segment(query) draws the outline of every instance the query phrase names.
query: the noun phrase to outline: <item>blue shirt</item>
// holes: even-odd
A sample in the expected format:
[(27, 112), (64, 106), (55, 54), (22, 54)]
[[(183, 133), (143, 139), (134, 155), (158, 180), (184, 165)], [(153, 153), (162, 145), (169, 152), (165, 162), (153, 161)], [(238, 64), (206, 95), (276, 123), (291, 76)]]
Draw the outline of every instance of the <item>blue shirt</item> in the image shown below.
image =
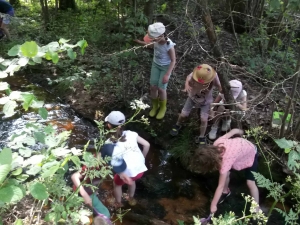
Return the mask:
[(0, 0), (0, 12), (2, 13), (6, 13), (12, 10), (13, 9), (12, 5), (8, 2), (4, 0)]

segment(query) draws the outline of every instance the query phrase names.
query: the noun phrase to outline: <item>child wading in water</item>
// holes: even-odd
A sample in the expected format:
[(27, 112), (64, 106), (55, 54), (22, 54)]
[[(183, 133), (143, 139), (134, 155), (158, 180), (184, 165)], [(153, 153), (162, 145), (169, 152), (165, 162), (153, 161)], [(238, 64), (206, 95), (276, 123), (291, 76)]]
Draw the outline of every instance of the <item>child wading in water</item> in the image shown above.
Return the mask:
[(251, 195), (254, 199), (257, 204), (259, 204), (259, 192), (257, 187), (255, 181), (252, 171), (257, 173), (258, 161), (258, 156), (256, 146), (247, 140), (241, 137), (231, 138), (232, 136), (237, 135), (243, 135), (243, 131), (239, 129), (234, 129), (217, 139), (212, 146), (206, 146), (201, 148), (197, 153), (196, 158), (197, 162), (196, 163), (200, 165), (200, 172), (205, 173), (214, 171), (219, 170), (219, 179), (218, 186), (215, 192), (210, 208), (211, 213), (215, 213), (217, 210), (217, 204), (221, 204), (231, 193), (228, 187), (230, 179), (230, 172), (232, 169), (240, 171), (240, 170), (244, 170), (246, 175), (247, 183)]
[[(99, 199), (94, 191), (89, 187), (84, 186), (84, 183), (90, 184), (91, 183), (95, 186), (99, 185), (101, 181), (101, 179), (100, 178), (96, 178), (91, 181), (91, 180), (85, 178), (86, 170), (87, 172), (87, 168), (84, 164), (84, 166), (82, 166), (81, 170), (76, 172), (72, 174), (71, 179), (73, 183), (73, 190), (76, 191), (79, 187), (79, 194), (83, 197), (84, 201), (84, 202), (93, 212), (95, 216), (94, 219), (94, 225), (111, 225), (110, 216), (109, 210), (107, 209)], [(113, 170), (117, 173), (122, 173), (126, 164), (119, 163), (118, 165), (111, 163), (112, 167), (113, 165)], [(112, 152), (114, 150), (113, 149), (118, 147), (111, 145), (112, 146), (106, 145), (104, 145), (101, 149), (101, 151), (107, 151), (109, 148)], [(124, 180), (128, 180), (128, 182), (131, 182), (130, 178), (125, 175), (124, 176)], [(102, 168), (95, 168), (100, 170)], [(83, 180), (84, 182), (82, 183)]]
[[(131, 178), (131, 182), (129, 183), (125, 181), (119, 174), (115, 174), (114, 179), (114, 193), (116, 200), (116, 207), (121, 207), (122, 205), (121, 201), (122, 197), (122, 187), (125, 183), (128, 184), (128, 200), (130, 205), (135, 205), (136, 201), (134, 197), (136, 186), (135, 181), (143, 176), (144, 172), (148, 170), (145, 164), (145, 158), (150, 148), (149, 142), (142, 138), (135, 132), (128, 130), (123, 131), (123, 126), (122, 126), (125, 122), (125, 118), (124, 114), (118, 111), (113, 111), (105, 118), (105, 122), (107, 122), (107, 126), (111, 131), (109, 134), (109, 138), (106, 143), (114, 143), (120, 150), (116, 153), (112, 153), (122, 158), (123, 158), (126, 164), (126, 168), (123, 173), (127, 176)], [(143, 146), (143, 150), (141, 151), (138, 145), (139, 144)]]
[(181, 129), (181, 125), (184, 119), (188, 117), (193, 107), (200, 108), (202, 113), (200, 114), (201, 120), (200, 129), (200, 133), (199, 137), (196, 137), (195, 142), (205, 146), (206, 142), (205, 134), (207, 126), (209, 113), (210, 109), (210, 105), (213, 101), (212, 91), (213, 87), (217, 87), (221, 93), (221, 85), (217, 74), (215, 70), (211, 66), (204, 64), (198, 66), (194, 69), (192, 73), (187, 76), (185, 84), (185, 89), (188, 93), (188, 97), (183, 108), (175, 126), (173, 128), (170, 133), (173, 137), (174, 136), (178, 135), (178, 131)]
[[(241, 82), (237, 80), (230, 80), (229, 83), (231, 88), (231, 92), (235, 101), (238, 102), (236, 105), (239, 109), (243, 111), (247, 109), (247, 93), (244, 89), (243, 91), (243, 86)], [(216, 120), (211, 128), (210, 132), (209, 133), (209, 139), (214, 140), (216, 139), (219, 124), (219, 120)], [(221, 129), (224, 133), (225, 132), (230, 129), (231, 119), (227, 118), (222, 120), (222, 124)], [(224, 94), (220, 93), (219, 94), (214, 101), (214, 103), (225, 103), (225, 101)], [(225, 111), (225, 107), (221, 105), (222, 106), (218, 106), (217, 111), (217, 113), (221, 113)], [(211, 115), (214, 116), (216, 115)]]
[(154, 48), (154, 54), (153, 61), (151, 69), (150, 86), (150, 93), (152, 101), (152, 108), (149, 114), (150, 117), (154, 117), (156, 114), (156, 119), (162, 119), (165, 115), (166, 111), (167, 97), (167, 93), (166, 91), (169, 79), (176, 62), (175, 50), (174, 48), (175, 44), (166, 36), (165, 31), (165, 26), (161, 23), (158, 22), (148, 26), (148, 34), (144, 37), (144, 41), (136, 40), (134, 41), (140, 44), (149, 46)]

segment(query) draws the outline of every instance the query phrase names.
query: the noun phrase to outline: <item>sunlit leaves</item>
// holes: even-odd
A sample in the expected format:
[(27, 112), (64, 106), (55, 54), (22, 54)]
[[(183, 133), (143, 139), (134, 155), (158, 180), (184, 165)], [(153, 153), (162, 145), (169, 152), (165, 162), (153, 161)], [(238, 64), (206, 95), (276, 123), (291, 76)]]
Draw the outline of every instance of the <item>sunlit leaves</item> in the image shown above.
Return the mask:
[(4, 113), (6, 117), (10, 117), (14, 115), (15, 113), (15, 108), (17, 107), (17, 103), (14, 101), (10, 100), (7, 102), (6, 103), (3, 108), (3, 113)]
[(9, 84), (6, 82), (0, 82), (0, 91), (6, 90), (9, 89)]
[(49, 195), (46, 188), (42, 183), (37, 182), (33, 184), (29, 187), (29, 190), (32, 196), (37, 199), (40, 200), (44, 200), (49, 197)]
[(27, 111), (29, 107), (32, 103), (35, 98), (35, 97), (34, 95), (29, 93), (30, 94), (22, 94), (24, 102), (23, 103), (23, 108)]
[(20, 46), (20, 48), (22, 55), (26, 57), (31, 58), (36, 56), (38, 52), (38, 44), (37, 46), (36, 42), (32, 41), (28, 42), (28, 41), (26, 42)]
[(5, 78), (9, 75), (5, 72), (3, 71), (0, 71), (0, 78)]

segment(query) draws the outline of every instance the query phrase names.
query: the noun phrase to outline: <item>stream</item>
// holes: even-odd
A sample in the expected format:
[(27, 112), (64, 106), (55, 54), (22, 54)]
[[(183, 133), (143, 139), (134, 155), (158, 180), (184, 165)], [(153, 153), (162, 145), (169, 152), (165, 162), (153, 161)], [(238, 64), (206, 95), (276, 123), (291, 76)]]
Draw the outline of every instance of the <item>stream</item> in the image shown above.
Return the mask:
[[(168, 151), (162, 149), (158, 146), (151, 143), (151, 148), (146, 159), (146, 164), (148, 169), (143, 178), (137, 181), (136, 197), (138, 204), (132, 207), (125, 203), (125, 209), (131, 208), (131, 212), (140, 215), (144, 215), (161, 220), (169, 224), (178, 224), (177, 220), (185, 221), (185, 224), (193, 224), (193, 215), (201, 217), (206, 217), (209, 213), (210, 202), (217, 184), (217, 173), (203, 176), (195, 175), (185, 170), (178, 161), (172, 159)], [(96, 126), (92, 122), (79, 117), (74, 110), (67, 105), (62, 104), (58, 98), (41, 87), (30, 83), (24, 76), (15, 76), (4, 79), (11, 84), (11, 90), (27, 91), (33, 92), (39, 100), (43, 100), (47, 109), (49, 114), (47, 120), (43, 122), (56, 126), (62, 130), (73, 130), (68, 142), (69, 146), (82, 149), (89, 139), (91, 140), (88, 150), (93, 151), (93, 139), (98, 137), (98, 131)], [(25, 126), (27, 122), (38, 121), (38, 117), (35, 111), (28, 111), (18, 108), (16, 114), (12, 117), (6, 118), (1, 113), (0, 124), (0, 147), (3, 148), (8, 137), (15, 132)], [(223, 213), (230, 210), (235, 211), (237, 215), (241, 215), (241, 211), (244, 207), (244, 202), (239, 193), (248, 193), (246, 182), (242, 180), (244, 178), (238, 173), (233, 173), (232, 177), (232, 181), (230, 185), (232, 193), (231, 197), (219, 207), (218, 213)], [(101, 199), (104, 204), (108, 206), (115, 218), (115, 213), (110, 205), (110, 201), (113, 197), (112, 188), (112, 179), (107, 179), (102, 183), (100, 193)], [(142, 225), (126, 215), (123, 219), (122, 224), (127, 225)], [(272, 202), (265, 198), (266, 192), (262, 191), (261, 203), (265, 208), (269, 208)], [(267, 224), (284, 224), (284, 222), (279, 220), (277, 215), (273, 221)], [(126, 187), (124, 187), (124, 192), (126, 191)], [(121, 224), (119, 221), (115, 224)]]

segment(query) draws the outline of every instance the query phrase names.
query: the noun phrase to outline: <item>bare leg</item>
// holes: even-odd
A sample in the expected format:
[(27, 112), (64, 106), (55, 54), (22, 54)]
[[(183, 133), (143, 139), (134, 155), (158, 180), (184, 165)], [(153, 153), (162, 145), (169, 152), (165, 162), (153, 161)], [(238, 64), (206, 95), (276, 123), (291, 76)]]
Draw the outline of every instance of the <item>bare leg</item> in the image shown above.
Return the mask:
[(176, 125), (180, 126), (182, 123), (186, 118), (186, 117), (181, 114), (180, 114), (176, 123)]
[(158, 88), (158, 91), (161, 102), (162, 101), (167, 99), (167, 93), (165, 89)]
[(257, 186), (255, 182), (256, 181), (248, 180), (247, 181), (247, 185), (249, 189), (251, 196), (253, 197), (257, 204), (259, 204), (259, 191)]
[(122, 192), (122, 186), (120, 185), (116, 185), (114, 181), (114, 192), (115, 198), (118, 204), (121, 204)]
[(158, 87), (156, 86), (150, 86), (150, 95), (152, 99), (157, 99), (158, 97)]
[(133, 198), (135, 193), (136, 187), (136, 183), (134, 180), (133, 183), (130, 185), (128, 185), (128, 190), (129, 198)]
[(204, 137), (207, 127), (208, 122), (208, 118), (203, 118), (201, 117), (200, 132), (200, 137)]

